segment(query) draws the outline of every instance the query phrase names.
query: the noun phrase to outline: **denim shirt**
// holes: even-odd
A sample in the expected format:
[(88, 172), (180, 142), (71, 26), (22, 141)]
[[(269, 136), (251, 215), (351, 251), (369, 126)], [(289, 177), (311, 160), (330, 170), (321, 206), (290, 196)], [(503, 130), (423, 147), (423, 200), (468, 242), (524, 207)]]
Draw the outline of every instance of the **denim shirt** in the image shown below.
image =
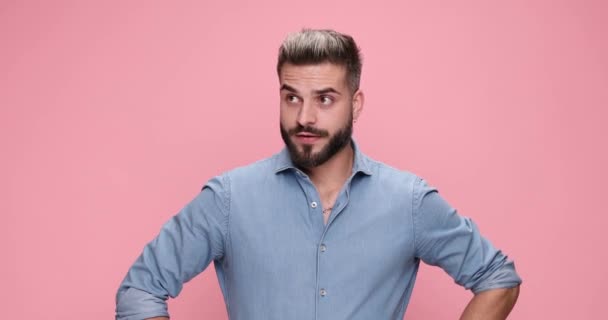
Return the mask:
[(202, 271), (213, 261), (230, 320), (305, 319), (331, 320), (342, 319), (402, 319), (412, 292), (420, 261), (441, 267), (460, 285), (477, 293), (489, 289), (513, 287), (521, 283), (512, 262), (481, 235), (475, 224), (468, 218), (461, 216), (438, 194), (437, 190), (412, 173), (398, 170), (364, 156), (353, 141), (355, 153), (352, 173), (340, 192), (327, 223), (323, 221), (321, 199), (309, 177), (293, 165), (287, 150), (247, 166), (235, 169), (210, 180), (197, 196), (163, 226), (157, 237), (147, 244), (125, 277), (117, 293), (116, 319), (129, 320), (168, 315), (166, 299), (178, 296), (184, 284)]

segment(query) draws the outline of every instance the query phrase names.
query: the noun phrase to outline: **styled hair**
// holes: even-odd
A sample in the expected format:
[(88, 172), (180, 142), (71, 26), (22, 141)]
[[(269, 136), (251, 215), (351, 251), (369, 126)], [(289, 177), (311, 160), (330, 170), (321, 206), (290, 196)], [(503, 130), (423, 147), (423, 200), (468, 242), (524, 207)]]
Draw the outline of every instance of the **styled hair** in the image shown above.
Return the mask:
[(285, 39), (279, 49), (277, 68), (277, 72), (280, 76), (282, 66), (286, 63), (297, 65), (317, 64), (327, 62), (345, 67), (348, 84), (353, 93), (359, 89), (360, 79), (362, 66), (360, 52), (354, 40), (351, 36), (327, 29), (303, 29), (302, 31), (289, 34)]

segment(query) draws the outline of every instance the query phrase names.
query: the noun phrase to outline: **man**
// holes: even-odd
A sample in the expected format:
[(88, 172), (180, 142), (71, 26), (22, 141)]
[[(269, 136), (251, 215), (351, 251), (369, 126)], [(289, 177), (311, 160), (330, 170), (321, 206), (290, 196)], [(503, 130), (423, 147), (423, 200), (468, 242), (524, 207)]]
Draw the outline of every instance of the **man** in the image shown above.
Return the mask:
[(402, 319), (411, 294), (420, 260), (441, 267), (459, 284), (473, 291), (475, 295), (462, 314), (462, 319), (505, 319), (516, 301), (521, 281), (511, 261), (484, 238), (470, 219), (460, 216), (425, 181), (410, 173), (394, 169), (365, 156), (351, 138), (353, 124), (360, 116), (365, 98), (359, 87), (361, 68), (359, 50), (351, 37), (331, 30), (304, 30), (287, 37), (280, 48), (277, 68), (280, 84), (280, 131), (287, 148), (272, 157), (228, 172), (209, 181), (195, 199), (164, 225), (158, 236), (147, 245), (124, 279), (117, 294), (117, 319), (167, 319), (166, 298), (178, 296), (184, 283), (200, 273), (213, 261), (231, 320), (252, 319)]

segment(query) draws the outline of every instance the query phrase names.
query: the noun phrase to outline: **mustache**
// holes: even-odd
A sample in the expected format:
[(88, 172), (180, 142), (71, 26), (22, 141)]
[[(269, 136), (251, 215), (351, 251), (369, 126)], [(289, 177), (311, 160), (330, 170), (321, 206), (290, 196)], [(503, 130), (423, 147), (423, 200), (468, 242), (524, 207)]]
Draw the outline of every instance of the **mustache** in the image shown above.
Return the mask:
[(289, 135), (295, 135), (301, 133), (307, 133), (315, 135), (322, 137), (326, 137), (330, 135), (329, 134), (326, 130), (319, 129), (311, 126), (303, 126), (298, 124), (295, 128), (290, 129), (288, 132)]

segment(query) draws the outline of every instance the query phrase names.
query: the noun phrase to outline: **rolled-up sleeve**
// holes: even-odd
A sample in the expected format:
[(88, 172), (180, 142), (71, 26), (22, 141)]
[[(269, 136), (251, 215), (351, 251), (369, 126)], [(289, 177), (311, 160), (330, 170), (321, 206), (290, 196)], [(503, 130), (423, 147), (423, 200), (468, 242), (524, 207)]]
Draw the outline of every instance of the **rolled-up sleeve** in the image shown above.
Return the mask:
[(144, 247), (143, 251), (129, 270), (121, 284), (116, 295), (116, 320), (137, 320), (161, 316), (169, 317), (166, 300), (177, 296), (185, 283), (201, 272), (214, 260), (222, 260), (227, 237), (227, 230), (230, 201), (229, 194), (229, 179), (222, 175), (211, 180), (205, 185), (200, 193), (178, 213), (165, 223), (157, 236)]
[(441, 267), (460, 285), (477, 293), (491, 289), (515, 287), (522, 282), (515, 270), (514, 263), (505, 255), (491, 244), (489, 240), (483, 237), (471, 219), (459, 215), (439, 194), (435, 188), (428, 186), (424, 180), (419, 179), (414, 187), (413, 209), (414, 217), (414, 232), (417, 257), (428, 264)]

